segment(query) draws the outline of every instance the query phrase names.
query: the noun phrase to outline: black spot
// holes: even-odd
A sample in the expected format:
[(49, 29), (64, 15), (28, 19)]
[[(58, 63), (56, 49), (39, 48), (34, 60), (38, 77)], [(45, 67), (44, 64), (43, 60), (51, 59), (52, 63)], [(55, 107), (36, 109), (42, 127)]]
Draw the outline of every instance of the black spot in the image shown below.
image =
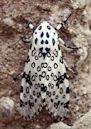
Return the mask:
[(46, 94), (47, 95), (50, 97), (51, 97), (51, 92), (47, 91)]
[(35, 99), (35, 104), (37, 101), (37, 99)]
[(50, 88), (51, 84), (51, 83), (49, 83), (48, 85)]
[(43, 31), (40, 36), (42, 38), (44, 35)]
[(29, 48), (31, 51), (32, 45), (31, 43)]
[(60, 86), (58, 85), (64, 82), (64, 76), (59, 76), (57, 79), (57, 86)]
[(37, 116), (37, 113), (35, 111), (34, 116)]
[(37, 68), (38, 73), (40, 70), (41, 72), (41, 67), (39, 65)]
[(40, 112), (40, 109), (38, 109), (38, 112)]
[(46, 63), (41, 63), (41, 67), (43, 68), (47, 68), (48, 64)]
[(40, 57), (42, 57), (42, 53), (40, 51), (38, 55)]
[(38, 60), (38, 56), (35, 56), (35, 60)]
[(54, 75), (53, 80), (56, 81), (57, 81), (57, 77), (58, 76)]
[(26, 87), (26, 93), (29, 93), (29, 87)]
[(39, 26), (39, 30), (43, 29), (42, 28), (42, 26)]
[(25, 105), (29, 104), (27, 103), (29, 102), (25, 102)]
[(43, 67), (46, 68), (47, 68), (48, 64), (46, 63), (45, 62)]
[(54, 84), (51, 84), (51, 89), (55, 88), (54, 87)]
[(53, 37), (52, 41), (54, 47), (55, 44), (55, 39)]
[(64, 105), (64, 108), (68, 108), (69, 102), (70, 101), (66, 102)]
[(24, 98), (26, 98), (26, 94), (25, 93), (23, 94)]
[(58, 99), (59, 97), (60, 96), (56, 95), (55, 99)]
[(46, 36), (48, 39), (49, 37), (49, 33), (47, 31)]
[(45, 98), (41, 100), (43, 101), (42, 102), (44, 103), (45, 102)]
[(41, 81), (42, 75), (39, 75), (39, 81)]
[(68, 79), (67, 74), (68, 73), (64, 73), (63, 77), (64, 75), (64, 80), (65, 78)]
[(23, 86), (20, 87), (20, 92), (23, 92)]
[(47, 57), (51, 57), (51, 53), (49, 51), (47, 54)]
[(41, 53), (43, 51), (43, 47), (42, 47), (39, 49)]
[(53, 99), (51, 99), (52, 104), (53, 103)]
[(29, 104), (27, 103), (29, 102), (25, 102), (25, 105)]
[(34, 33), (37, 34), (37, 32)]
[(51, 71), (52, 69), (49, 65), (48, 67), (48, 71)]
[(53, 53), (55, 56), (56, 58), (58, 56), (58, 52), (55, 48), (55, 51)]
[(36, 84), (39, 86), (37, 87), (41, 87), (40, 83)]
[(35, 73), (35, 76), (38, 77), (38, 73)]
[(59, 91), (60, 94), (63, 94), (63, 88), (61, 87)]
[(30, 116), (28, 115), (29, 120), (30, 118)]
[(32, 83), (29, 75), (27, 75), (26, 82), (30, 84), (31, 86), (32, 84)]
[(54, 61), (54, 56), (53, 57), (52, 55), (51, 60)]
[(47, 87), (43, 84), (41, 84), (41, 90), (42, 92), (46, 92), (47, 91)]
[(50, 48), (46, 47), (45, 49), (48, 53), (50, 50)]
[(33, 95), (35, 96), (35, 91), (33, 91)]
[(66, 93), (69, 93), (69, 87), (66, 88)]
[(30, 79), (30, 75), (25, 73), (25, 71), (22, 76), (22, 78), (25, 78), (27, 83), (30, 83), (28, 84), (32, 85), (32, 83)]
[(46, 79), (49, 80), (49, 75), (48, 76), (47, 74)]
[(36, 51), (35, 47), (32, 51), (32, 55), (33, 57), (36, 53)]
[(47, 54), (48, 53), (42, 53), (44, 60), (45, 58)]
[(30, 60), (30, 59), (28, 54), (26, 62), (28, 63)]
[(20, 107), (26, 106), (25, 105), (25, 104), (22, 100), (21, 98), (20, 101)]
[(30, 88), (33, 86), (29, 85), (29, 89)]
[(38, 89), (38, 84), (35, 84), (35, 89)]
[(55, 93), (57, 92), (53, 91), (53, 95), (57, 94)]
[(41, 40), (41, 44), (44, 44), (44, 40)]
[(35, 75), (32, 75), (32, 79), (31, 77), (32, 81), (35, 81)]
[(22, 78), (26, 78), (27, 76), (26, 72), (24, 72), (22, 76)]
[(37, 44), (38, 40), (39, 39), (35, 38), (35, 44)]
[(58, 45), (58, 50), (60, 50), (60, 45)]
[(54, 34), (55, 36), (55, 31)]
[(32, 69), (33, 68), (35, 67), (35, 63), (34, 61), (31, 65)]
[(63, 57), (60, 57), (60, 62), (63, 63)]
[(33, 99), (33, 97), (34, 96), (30, 95), (30, 99)]
[(58, 78), (59, 76), (60, 78), (61, 74), (58, 70)]
[(63, 82), (65, 78), (64, 74), (62, 75), (61, 76), (61, 80), (63, 80)]
[(50, 26), (48, 26), (46, 27), (50, 30), (51, 29)]
[(54, 103), (54, 107), (56, 108), (57, 103)]
[(37, 97), (39, 98), (41, 96), (40, 92), (37, 92)]
[(49, 95), (49, 91), (48, 92), (47, 90), (46, 95)]
[(62, 105), (65, 103), (61, 102), (61, 106)]
[(32, 107), (34, 107), (34, 103), (32, 101), (31, 106)]
[(54, 67), (55, 69), (59, 66), (58, 65), (57, 63), (54, 63)]
[(60, 103), (60, 101), (56, 102), (58, 103), (54, 103), (54, 107), (57, 109)]
[(66, 98), (65, 94), (64, 96), (63, 94), (63, 98)]
[(48, 40), (45, 40), (45, 44), (48, 44)]
[(51, 77), (55, 76), (54, 75), (54, 73), (51, 73)]
[(43, 68), (44, 64), (45, 63), (41, 63), (41, 67)]
[(44, 70), (42, 73), (42, 77), (45, 77), (46, 76), (46, 72)]

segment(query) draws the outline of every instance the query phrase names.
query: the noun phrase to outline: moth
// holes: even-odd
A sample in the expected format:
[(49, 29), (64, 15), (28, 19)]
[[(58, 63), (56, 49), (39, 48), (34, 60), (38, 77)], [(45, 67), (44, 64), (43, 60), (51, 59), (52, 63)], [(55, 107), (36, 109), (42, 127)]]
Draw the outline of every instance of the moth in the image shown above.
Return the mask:
[(65, 46), (65, 44), (61, 38), (59, 38), (57, 30), (58, 31), (62, 26), (61, 22), (56, 28), (55, 28), (50, 25), (47, 21), (43, 21), (36, 29), (30, 22), (29, 26), (34, 30), (32, 40), (32, 45), (29, 50), (27, 58), (25, 65), (24, 71), (22, 77), (21, 85), (20, 90), (20, 106), (21, 110), (20, 111), (22, 115), (26, 119), (31, 119), (35, 116), (39, 114), (39, 113), (42, 109), (43, 106), (45, 106), (47, 111), (54, 117), (59, 116), (57, 117), (62, 117), (65, 113), (69, 103), (69, 83), (67, 75), (66, 68), (67, 68), (60, 49), (60, 40)]

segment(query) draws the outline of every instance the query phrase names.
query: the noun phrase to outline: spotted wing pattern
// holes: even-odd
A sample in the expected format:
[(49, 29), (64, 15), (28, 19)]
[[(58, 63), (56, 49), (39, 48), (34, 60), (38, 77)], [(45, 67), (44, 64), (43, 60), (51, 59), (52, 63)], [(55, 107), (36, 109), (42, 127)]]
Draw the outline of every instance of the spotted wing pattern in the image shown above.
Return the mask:
[[(46, 108), (50, 114), (51, 113), (53, 116), (57, 116), (62, 117), (64, 114), (68, 105), (69, 101), (69, 83), (67, 77), (66, 69), (62, 55), (61, 51), (58, 46), (58, 38), (56, 32), (53, 28), (53, 27), (48, 24), (47, 22), (43, 22), (35, 31), (34, 33), (33, 40), (32, 48), (29, 51), (22, 78), (20, 96), (20, 100), (21, 114), (26, 118), (31, 118), (40, 112), (43, 106), (46, 106)], [(53, 34), (57, 36), (55, 36), (53, 38)], [(45, 38), (44, 36), (45, 34)]]

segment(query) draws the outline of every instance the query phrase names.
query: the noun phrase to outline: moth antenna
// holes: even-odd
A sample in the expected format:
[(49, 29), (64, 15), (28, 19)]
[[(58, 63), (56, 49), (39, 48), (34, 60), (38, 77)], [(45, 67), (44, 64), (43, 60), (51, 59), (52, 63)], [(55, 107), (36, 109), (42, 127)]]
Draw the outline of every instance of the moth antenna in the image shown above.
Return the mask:
[(66, 23), (71, 16), (71, 12), (68, 17), (64, 20), (60, 22), (59, 22), (56, 28), (56, 30), (60, 30)]
[(34, 30), (34, 28), (35, 28), (31, 21), (27, 19), (22, 16), (21, 19), (22, 19), (22, 23), (27, 25), (27, 29), (28, 28), (32, 30)]

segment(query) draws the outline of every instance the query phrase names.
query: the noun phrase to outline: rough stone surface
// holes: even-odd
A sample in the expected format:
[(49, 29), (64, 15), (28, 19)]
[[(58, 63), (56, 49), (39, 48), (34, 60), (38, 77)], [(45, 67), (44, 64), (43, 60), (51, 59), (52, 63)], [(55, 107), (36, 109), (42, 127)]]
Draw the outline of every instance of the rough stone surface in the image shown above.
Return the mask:
[(53, 124), (49, 127), (46, 129), (72, 129), (70, 128), (72, 127), (68, 126), (62, 122), (58, 122), (60, 123)]
[(73, 129), (91, 129), (91, 110), (87, 113), (81, 118), (76, 122), (75, 123), (72, 128)]
[(68, 126), (65, 124), (61, 122), (54, 124), (53, 124), (49, 127), (46, 129), (91, 129), (91, 110), (87, 113), (77, 121), (75, 122), (73, 126)]
[(11, 119), (12, 119), (12, 118), (14, 114), (14, 101), (7, 97), (2, 97), (0, 100), (0, 119), (4, 121), (6, 120), (7, 121)]

